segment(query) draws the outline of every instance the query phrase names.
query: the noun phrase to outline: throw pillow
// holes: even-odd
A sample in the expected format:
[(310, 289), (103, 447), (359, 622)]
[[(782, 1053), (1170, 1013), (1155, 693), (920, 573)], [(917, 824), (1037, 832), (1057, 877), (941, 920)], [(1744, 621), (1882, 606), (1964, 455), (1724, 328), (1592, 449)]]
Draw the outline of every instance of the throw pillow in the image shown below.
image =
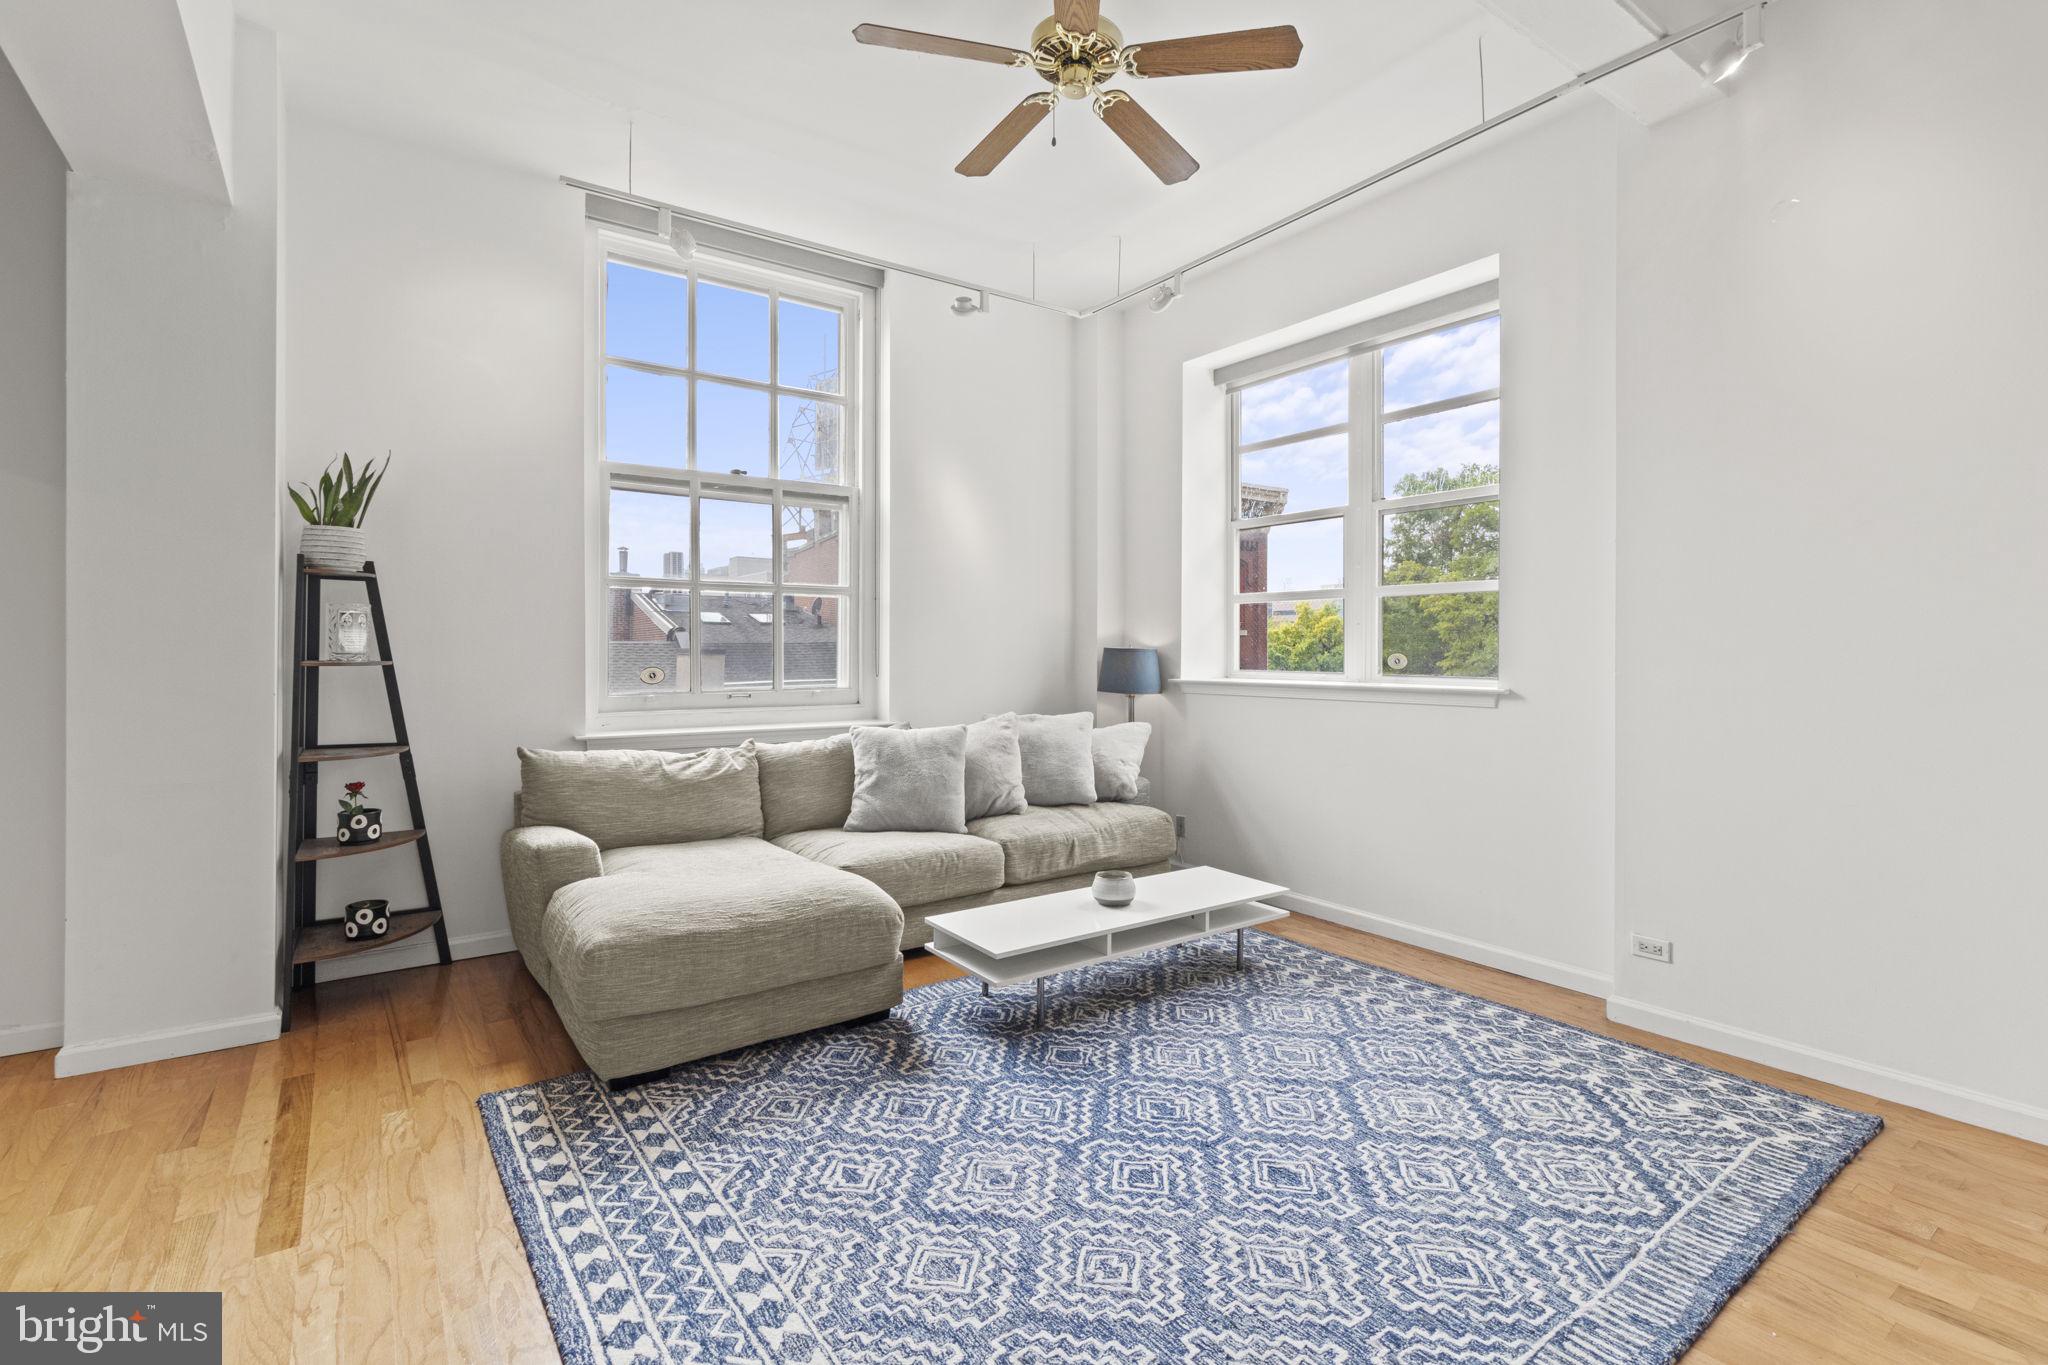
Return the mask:
[(855, 768), (851, 734), (840, 734), (817, 740), (757, 745), (763, 817), (763, 837), (772, 840), (796, 831), (843, 827), (850, 812), (855, 782)]
[(852, 733), (855, 779), (851, 808), (843, 828), (856, 831), (936, 831), (964, 833), (966, 820), (965, 788), (966, 726), (918, 729), (856, 728)]
[(1084, 712), (1059, 715), (1017, 715), (1018, 738), (1027, 802), (1034, 806), (1090, 804), (1097, 800), (1090, 737), (1093, 727), (1093, 713)]
[(1025, 811), (1027, 804), (1015, 713), (994, 717), (967, 726), (965, 812), (968, 820)]
[(736, 748), (716, 748), (688, 754), (659, 751), (549, 751), (518, 748), (521, 770), (520, 818), (523, 825), (564, 827), (581, 833), (604, 849), (685, 842), (743, 835), (760, 836), (763, 826), (757, 758), (750, 743)]
[(1091, 739), (1094, 776), (1098, 801), (1132, 802), (1139, 798), (1140, 771), (1151, 728), (1146, 722), (1130, 722), (1093, 729)]

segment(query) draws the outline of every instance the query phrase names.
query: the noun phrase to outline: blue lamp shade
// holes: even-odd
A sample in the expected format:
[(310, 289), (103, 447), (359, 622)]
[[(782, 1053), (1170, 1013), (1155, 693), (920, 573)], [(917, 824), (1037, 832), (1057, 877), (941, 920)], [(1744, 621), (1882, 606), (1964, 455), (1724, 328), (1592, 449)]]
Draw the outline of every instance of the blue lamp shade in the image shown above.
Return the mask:
[(1108, 647), (1103, 649), (1098, 676), (1098, 690), (1105, 693), (1136, 694), (1156, 694), (1163, 691), (1158, 650), (1151, 648)]

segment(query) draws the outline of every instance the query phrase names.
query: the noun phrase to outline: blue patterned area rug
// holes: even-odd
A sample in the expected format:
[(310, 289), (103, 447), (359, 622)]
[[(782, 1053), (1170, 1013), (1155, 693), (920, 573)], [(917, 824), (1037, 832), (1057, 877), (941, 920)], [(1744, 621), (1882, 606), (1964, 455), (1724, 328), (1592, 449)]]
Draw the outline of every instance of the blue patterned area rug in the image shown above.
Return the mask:
[(1262, 934), (1234, 972), (1227, 945), (1190, 944), (1056, 979), (1044, 1023), (1032, 1026), (1028, 990), (983, 998), (971, 980), (921, 987), (886, 1022), (787, 1039), (682, 1068), (671, 1079), (616, 1096), (586, 1072), (481, 1099), (493, 1152), (564, 1358), (573, 1362), (874, 1362), (878, 1365), (1165, 1365), (1231, 1361), (1273, 1365), (1660, 1362), (1678, 1357), (1835, 1174), (1878, 1132), (1880, 1121)]

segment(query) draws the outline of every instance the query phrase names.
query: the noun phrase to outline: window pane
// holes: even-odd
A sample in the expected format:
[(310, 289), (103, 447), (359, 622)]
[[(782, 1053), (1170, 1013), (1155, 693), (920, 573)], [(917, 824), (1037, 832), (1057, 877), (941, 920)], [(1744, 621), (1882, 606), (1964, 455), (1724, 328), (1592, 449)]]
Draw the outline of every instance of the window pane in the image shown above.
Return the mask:
[(769, 462), (768, 393), (700, 380), (697, 384), (697, 468), (702, 471), (768, 477), (771, 473)]
[[(705, 497), (702, 505), (700, 531), (705, 579), (727, 579), (740, 582), (767, 582), (772, 580), (771, 505)], [(766, 612), (766, 605), (751, 609)]]
[(785, 582), (836, 586), (845, 582), (845, 547), (841, 527), (843, 513), (839, 507), (785, 500), (783, 511), (782, 546)]
[(773, 639), (772, 597), (768, 594), (708, 592), (701, 597), (699, 619), (702, 634), (701, 657), (705, 690), (725, 688), (767, 688), (772, 685)]
[(605, 345), (609, 355), (679, 368), (688, 366), (687, 279), (614, 261), (606, 266)]
[(783, 298), (778, 303), (777, 332), (777, 382), (782, 385), (833, 393), (843, 393), (840, 354), (841, 313)]
[(780, 478), (823, 483), (843, 483), (843, 432), (846, 409), (841, 403), (785, 395), (778, 396)]
[(1328, 508), (1344, 508), (1348, 502), (1349, 439), (1345, 436), (1330, 436), (1248, 452), (1240, 457), (1240, 515), (1249, 518)]
[(768, 296), (699, 280), (696, 324), (699, 371), (764, 382), (769, 380), (768, 332)]
[(1385, 410), (1389, 412), (1499, 388), (1499, 316), (1494, 316), (1438, 331), (1386, 349), (1383, 380)]
[(1343, 603), (1340, 599), (1294, 603), (1246, 603), (1239, 607), (1239, 671), (1274, 671), (1342, 674), (1344, 667)]
[(790, 595), (784, 597), (784, 682), (789, 687), (838, 687), (847, 685), (847, 663), (843, 632), (848, 598), (825, 595)]
[(1382, 581), (1390, 584), (1492, 580), (1499, 575), (1499, 503), (1491, 502), (1387, 514), (1383, 517)]
[(1383, 471), (1386, 497), (1403, 497), (1452, 488), (1477, 486), (1499, 482), (1499, 401), (1495, 400), (1436, 414), (1389, 423), (1384, 432)]
[(623, 366), (605, 366), (605, 459), (673, 468), (687, 467), (688, 380), (675, 376), (653, 374)]
[(1239, 591), (1247, 593), (1328, 589), (1343, 587), (1343, 522), (1339, 517), (1242, 531), (1239, 536)]
[(1498, 676), (1499, 640), (1498, 592), (1387, 597), (1382, 599), (1382, 659), (1387, 675), (1493, 678)]
[(690, 525), (690, 499), (687, 495), (613, 489), (610, 494), (611, 553), (604, 568), (613, 574), (679, 578), (689, 576)]
[(651, 588), (610, 588), (607, 600), (607, 685), (610, 696), (688, 692), (690, 610), (689, 593)]
[(1239, 395), (1239, 443), (1246, 444), (1344, 423), (1348, 418), (1349, 358), (1245, 388)]

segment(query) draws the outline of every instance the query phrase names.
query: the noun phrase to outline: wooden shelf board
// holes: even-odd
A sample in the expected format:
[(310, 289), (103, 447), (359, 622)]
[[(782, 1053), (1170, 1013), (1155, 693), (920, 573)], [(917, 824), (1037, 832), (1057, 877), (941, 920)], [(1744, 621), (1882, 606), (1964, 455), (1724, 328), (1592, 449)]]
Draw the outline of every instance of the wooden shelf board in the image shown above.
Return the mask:
[(298, 665), (303, 668), (387, 668), (393, 666), (393, 661), (385, 660), (351, 661), (311, 660), (301, 660)]
[(294, 856), (294, 862), (311, 862), (370, 853), (382, 850), (410, 845), (424, 837), (425, 830), (409, 829), (387, 830), (377, 842), (356, 844), (341, 844), (331, 838), (306, 839), (300, 842)]
[(307, 566), (300, 571), (310, 576), (346, 580), (367, 580), (377, 577), (373, 570), (350, 571)]
[(300, 764), (361, 759), (402, 754), (408, 751), (409, 745), (392, 743), (377, 744), (309, 747), (301, 750), (297, 760)]
[(345, 937), (341, 920), (318, 921), (300, 930), (293, 958), (294, 965), (332, 960), (380, 948), (411, 937), (431, 928), (442, 919), (442, 912), (430, 908), (393, 912), (386, 935), (379, 938), (350, 940)]

